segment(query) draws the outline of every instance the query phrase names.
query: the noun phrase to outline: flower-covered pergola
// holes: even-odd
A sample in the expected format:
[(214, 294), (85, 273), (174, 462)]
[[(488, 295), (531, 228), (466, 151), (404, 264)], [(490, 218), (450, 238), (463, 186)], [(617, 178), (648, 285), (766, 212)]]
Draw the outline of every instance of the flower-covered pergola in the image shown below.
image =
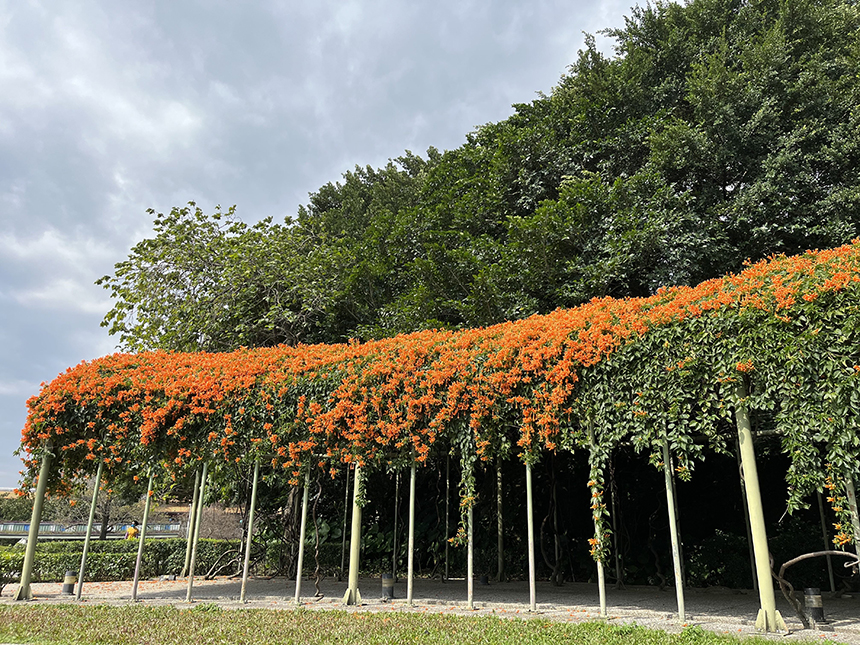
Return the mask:
[(462, 506), (467, 534), (475, 492), (472, 468), (476, 461), (517, 456), (525, 464), (528, 483), (532, 465), (550, 451), (586, 451), (595, 532), (591, 548), (600, 572), (608, 549), (603, 471), (611, 449), (627, 441), (664, 470), (670, 500), (673, 476), (690, 477), (706, 443), (721, 452), (739, 440), (751, 513), (765, 629), (778, 627), (759, 500), (748, 411), (761, 409), (771, 413), (790, 465), (786, 473), (788, 508), (797, 509), (812, 492), (824, 488), (839, 519), (834, 542), (843, 548), (859, 531), (853, 485), (860, 448), (857, 430), (860, 386), (860, 241), (850, 245), (791, 257), (777, 256), (747, 266), (742, 272), (689, 287), (664, 288), (649, 298), (597, 299), (575, 308), (484, 328), (459, 331), (425, 331), (364, 343), (247, 349), (221, 354), (144, 353), (111, 355), (69, 368), (28, 401), (29, 414), (22, 440), (25, 458), (24, 486), (63, 492), (75, 481), (95, 475), (117, 478), (145, 472), (154, 464), (180, 478), (202, 463), (225, 460), (284, 471), (297, 487), (310, 469), (414, 467), (436, 454), (457, 454), (463, 463)]

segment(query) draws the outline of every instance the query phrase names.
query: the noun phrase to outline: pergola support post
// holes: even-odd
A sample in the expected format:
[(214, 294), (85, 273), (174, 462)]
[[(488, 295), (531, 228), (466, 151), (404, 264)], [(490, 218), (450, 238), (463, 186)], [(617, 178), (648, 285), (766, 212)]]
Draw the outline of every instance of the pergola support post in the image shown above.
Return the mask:
[(30, 587), (35, 556), (35, 551), (38, 538), (39, 528), (49, 472), (53, 455), (51, 454), (52, 447), (49, 443), (45, 448), (39, 473), (27, 541), (25, 556), (23, 561), (20, 581), (14, 600), (32, 600), (32, 591)]
[(305, 480), (303, 495), (298, 554), (296, 576), (296, 584), (294, 600), (296, 605), (300, 605), (300, 599), (301, 585), (303, 570), (303, 562), (306, 532), (306, 526), (309, 501), (310, 473), (309, 467)]
[[(831, 550), (833, 546), (828, 535), (825, 516), (822, 494), (818, 491), (817, 496), (819, 515), (822, 533), (823, 545), (823, 551)], [(834, 573), (831, 556), (827, 554), (826, 559), (828, 574), (831, 591), (832, 593), (836, 592)]]
[(858, 506), (853, 478), (851, 473), (846, 473), (845, 477), (846, 491), (852, 523), (854, 538), (854, 542), (855, 552), (860, 554), (860, 515), (858, 515)]
[(338, 574), (338, 580), (339, 582), (344, 573), (346, 561), (346, 547), (348, 522), (349, 504), (349, 482), (350, 470), (348, 465), (346, 469), (345, 484), (344, 511), (344, 516), (342, 530), (341, 564)]
[(361, 467), (356, 464), (354, 478), (352, 520), (350, 542), (349, 568), (348, 587), (343, 598), (343, 603), (347, 605), (358, 605), (362, 604), (361, 595), (358, 587), (362, 509), (359, 503), (359, 499), (361, 495)]
[(746, 487), (744, 483), (744, 474), (741, 456), (740, 444), (736, 437), (736, 456), (741, 487), (741, 492), (743, 500), (742, 508), (743, 508), (748, 547), (748, 552), (750, 564), (750, 571), (753, 572), (752, 578), (754, 591), (758, 591), (758, 578), (754, 575), (755, 569), (755, 556), (752, 535), (747, 497)]
[(450, 454), (446, 454), (446, 478), (445, 517), (444, 550), (444, 581), (447, 581), (449, 577), (449, 542), (450, 494)]
[(607, 606), (606, 591), (604, 565), (602, 561), (597, 561), (598, 588), (599, 596), (599, 615), (602, 617), (607, 617)]
[(668, 441), (664, 441), (662, 446), (663, 454), (663, 464), (671, 540), (675, 580), (675, 585), (679, 620), (682, 624), (686, 620), (683, 571), (681, 560), (679, 534), (676, 515), (675, 490), (671, 458)]
[(191, 507), (189, 513), (188, 528), (186, 538), (186, 552), (183, 566), (180, 577), (186, 577), (190, 565), (191, 551), (193, 539), (194, 528), (196, 524), (196, 515), (198, 506), (198, 502), (200, 478), (200, 469), (195, 469), (195, 479)]
[(474, 533), (473, 506), (470, 505), (467, 514), (467, 538), (468, 542), (467, 547), (467, 605), (469, 610), (474, 610)]
[[(597, 567), (598, 587), (600, 611), (600, 617), (607, 617), (605, 576), (603, 560), (598, 559), (596, 563)], [(596, 446), (594, 435), (594, 424), (593, 419), (589, 417), (587, 421), (587, 426), (589, 442), (591, 447), (591, 457), (593, 457)], [(596, 510), (594, 516), (595, 538), (598, 542), (598, 547), (604, 536), (600, 534), (599, 516)]]
[(497, 457), (496, 462), (496, 494), (497, 516), (497, 582), (501, 583), (505, 581), (504, 533), (503, 532), (504, 525), (503, 520), (503, 486), (502, 463), (501, 457)]
[(203, 501), (205, 497), (205, 490), (207, 477), (208, 463), (204, 461), (201, 477), (192, 542), (191, 555), (189, 563), (188, 582), (186, 597), (186, 603), (192, 602), (192, 593), (196, 560), (197, 548), (199, 539), (202, 514)]
[(253, 534), (255, 509), (256, 503), (259, 473), (259, 457), (255, 462), (252, 487), (251, 500), (247, 525), (245, 557), (244, 558), (242, 583), (240, 595), (240, 602), (246, 603), (246, 588), (249, 574), (249, 570), (251, 550), (251, 545)]
[(88, 520), (87, 529), (84, 542), (79, 571), (76, 593), (76, 600), (81, 601), (83, 582), (84, 584), (86, 562), (98, 498), (99, 488), (100, 488), (104, 462), (100, 460), (96, 476)]
[(748, 392), (745, 382), (737, 384), (736, 393), (738, 400), (735, 412), (744, 484), (749, 513), (760, 601), (761, 606), (755, 624), (758, 630), (767, 632), (774, 631), (787, 631), (783, 618), (776, 608), (765, 522), (754, 451), (752, 430), (745, 402), (748, 396)]
[(536, 611), (536, 588), (535, 555), (534, 523), (533, 516), (533, 494), (531, 464), (526, 463), (526, 467), (527, 523), (528, 549), (529, 585), (529, 611), (533, 612)]
[(395, 489), (394, 512), (393, 546), (392, 549), (392, 579), (393, 583), (397, 583), (397, 566), (398, 544), (399, 511), (400, 489), (400, 471), (398, 470), (395, 474)]
[(154, 471), (150, 468), (148, 476), (148, 481), (144, 512), (140, 534), (133, 581), (132, 593), (131, 597), (132, 601), (136, 601), (140, 576), (140, 571), (143, 553), (151, 503), (152, 490)]
[(410, 478), (409, 503), (408, 549), (407, 572), (407, 605), (412, 607), (413, 603), (414, 563), (414, 543), (415, 521), (416, 491), (416, 466), (413, 455), (413, 461), (411, 465)]

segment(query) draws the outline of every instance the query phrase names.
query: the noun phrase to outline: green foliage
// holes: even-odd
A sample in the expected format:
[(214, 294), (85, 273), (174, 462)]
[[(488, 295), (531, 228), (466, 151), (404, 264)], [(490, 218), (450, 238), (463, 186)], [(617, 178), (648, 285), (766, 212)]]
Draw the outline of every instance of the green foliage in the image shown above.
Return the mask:
[[(30, 520), (32, 508), (32, 499), (26, 496), (17, 496), (13, 497), (6, 497), (0, 498), (0, 520), (7, 522), (26, 522)], [(48, 500), (49, 505), (51, 500)]]
[(441, 153), (431, 147), (425, 159), (408, 152), (380, 169), (358, 167), (316, 191), (294, 219), (248, 226), (237, 220), (235, 208), (206, 215), (192, 203), (155, 218), (155, 237), (137, 244), (112, 275), (100, 279), (116, 302), (103, 322), (126, 349), (223, 350), (244, 346), (364, 339), (423, 329), (484, 325), (575, 305), (596, 296), (648, 295), (661, 285), (691, 284), (739, 269), (744, 259), (836, 246), (860, 235), (860, 93), (860, 10), (848, 0), (743, 3), (736, 0), (693, 0), (685, 5), (663, 2), (633, 8), (623, 28), (604, 32), (616, 40), (616, 57), (606, 58), (591, 39), (550, 94), (516, 106), (514, 116), (472, 131), (459, 148)]
[[(133, 576), (139, 542), (135, 540), (98, 540), (90, 542), (86, 566), (86, 581), (130, 580)], [(58, 541), (38, 542), (34, 564), (33, 582), (62, 581), (66, 571), (79, 571), (84, 541)], [(148, 578), (170, 574), (179, 574), (184, 564), (186, 543), (183, 539), (147, 540), (141, 565), (141, 577)], [(201, 575), (207, 571), (224, 552), (238, 551), (239, 542), (234, 540), (217, 540), (201, 539), (198, 543), (196, 570)], [(7, 563), (10, 570), (19, 571), (23, 558), (23, 550), (18, 547), (0, 548), (0, 565), (5, 571)]]
[(0, 594), (6, 585), (19, 579), (22, 568), (24, 556), (23, 550), (19, 548), (5, 549), (7, 548), (0, 548)]
[(723, 586), (739, 589), (747, 589), (752, 587), (752, 577), (748, 542), (745, 537), (731, 534), (718, 529), (712, 537), (705, 540), (687, 554), (686, 572), (689, 584), (693, 587)]

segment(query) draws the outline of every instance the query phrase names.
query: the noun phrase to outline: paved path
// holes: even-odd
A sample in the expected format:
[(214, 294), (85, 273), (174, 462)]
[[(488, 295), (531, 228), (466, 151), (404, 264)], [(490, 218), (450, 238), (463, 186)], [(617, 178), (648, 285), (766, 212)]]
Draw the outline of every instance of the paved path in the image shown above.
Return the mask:
[[(320, 584), (321, 598), (314, 597), (315, 589), (312, 580), (302, 583), (302, 607), (309, 609), (345, 609), (352, 611), (438, 612), (479, 615), (493, 614), (521, 618), (536, 616), (566, 622), (599, 619), (597, 585), (586, 583), (568, 583), (559, 588), (543, 581), (537, 583), (537, 613), (528, 612), (528, 585), (525, 581), (474, 586), (475, 611), (468, 611), (465, 580), (415, 580), (414, 607), (405, 604), (406, 584), (402, 578), (395, 586), (395, 600), (382, 601), (380, 578), (363, 578), (358, 585), (364, 601), (361, 607), (344, 607), (341, 602), (347, 583), (326, 579)], [(686, 590), (687, 624), (723, 633), (755, 634), (754, 622), (759, 606), (756, 592), (710, 588)], [(209, 581), (195, 578), (193, 589), (194, 603), (213, 602), (225, 608), (294, 608), (295, 582), (282, 578), (249, 580), (246, 605), (239, 602), (242, 581), (225, 577)], [(676, 617), (675, 594), (671, 589), (663, 592), (654, 587), (631, 586), (624, 590), (607, 589), (608, 621), (624, 623), (633, 622), (641, 625), (672, 631), (682, 629)], [(860, 645), (860, 597), (824, 598), (825, 613), (830, 622), (829, 631), (805, 630), (777, 590), (778, 607), (791, 630), (790, 639), (829, 639)], [(187, 579), (141, 581), (138, 596), (144, 605), (170, 604), (186, 608)], [(85, 603), (123, 604), (130, 600), (131, 582), (85, 583), (83, 593)], [(74, 597), (61, 593), (61, 583), (37, 583), (32, 585), (35, 602), (73, 602)], [(12, 604), (16, 585), (8, 585), (0, 600), (4, 604)]]

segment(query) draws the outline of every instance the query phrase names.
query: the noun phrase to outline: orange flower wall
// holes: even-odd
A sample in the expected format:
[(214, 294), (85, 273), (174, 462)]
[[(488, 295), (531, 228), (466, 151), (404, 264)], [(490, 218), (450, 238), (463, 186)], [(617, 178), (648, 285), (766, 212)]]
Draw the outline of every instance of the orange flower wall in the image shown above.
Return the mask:
[[(79, 364), (45, 385), (30, 401), (24, 436), (25, 484), (32, 483), (40, 451), (49, 445), (58, 457), (52, 487), (60, 488), (92, 472), (100, 460), (115, 474), (135, 474), (155, 462), (178, 474), (202, 459), (263, 460), (295, 478), (309, 462), (335, 469), (345, 462), (373, 463), (424, 461), (437, 450), (472, 451), (483, 459), (512, 450), (523, 459), (535, 459), (542, 451), (583, 447), (584, 415), (608, 423), (621, 402), (650, 400), (647, 392), (631, 392), (632, 384), (650, 374), (665, 380), (693, 369), (695, 361), (678, 351), (705, 324), (720, 355), (704, 365), (700, 359), (697, 388), (703, 377), (716, 384), (770, 374), (781, 346), (816, 321), (822, 338), (843, 330), (846, 320), (857, 317), (860, 243), (794, 257), (776, 257), (749, 266), (742, 272), (690, 288), (679, 286), (643, 299), (597, 299), (575, 308), (469, 331), (425, 331), (376, 342), (247, 349), (221, 354), (146, 353), (116, 354)], [(666, 333), (667, 342), (651, 348), (649, 356), (621, 363), (616, 374), (599, 367), (615, 365), (606, 359)], [(772, 348), (759, 352), (738, 342), (756, 330), (773, 330)], [(628, 418), (654, 418), (664, 413), (656, 407), (628, 410)], [(828, 315), (837, 310), (840, 330), (828, 328)], [(617, 441), (618, 433), (598, 432), (597, 441)], [(720, 336), (719, 325), (727, 325), (736, 332)]]

